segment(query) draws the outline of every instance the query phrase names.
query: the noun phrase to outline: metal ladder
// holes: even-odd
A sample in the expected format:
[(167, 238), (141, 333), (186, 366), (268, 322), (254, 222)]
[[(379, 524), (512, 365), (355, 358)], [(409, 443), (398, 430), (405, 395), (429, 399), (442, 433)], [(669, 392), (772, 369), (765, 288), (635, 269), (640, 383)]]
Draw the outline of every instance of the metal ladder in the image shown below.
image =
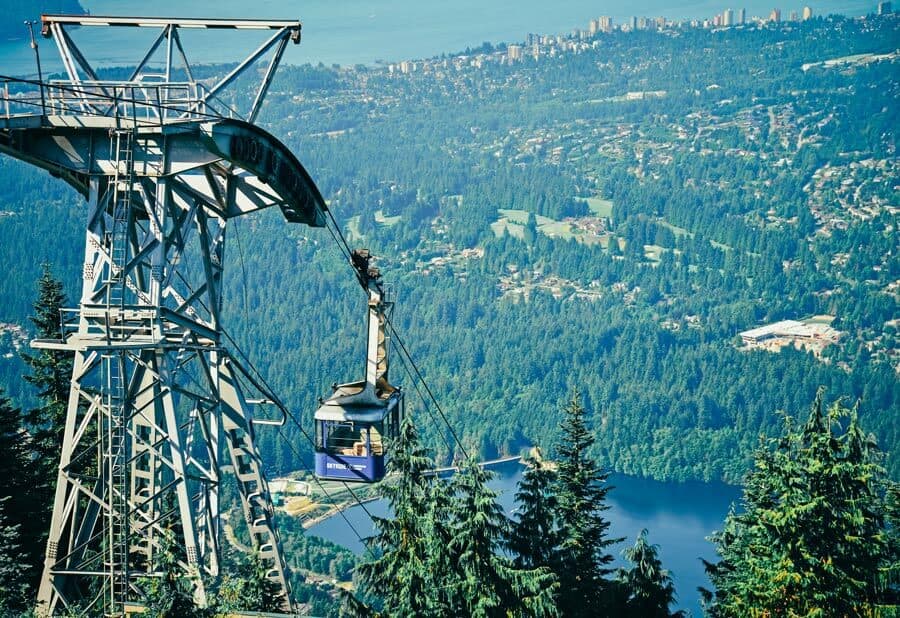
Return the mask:
[(121, 615), (128, 593), (128, 558), (129, 536), (128, 476), (127, 471), (128, 456), (125, 370), (123, 357), (118, 354), (110, 354), (104, 358), (107, 370), (106, 401), (108, 413), (106, 436), (105, 464), (110, 485), (108, 489), (109, 509), (107, 515), (107, 555), (106, 564), (109, 575), (109, 588), (106, 611), (107, 615)]
[[(107, 379), (106, 392), (107, 419), (105, 461), (107, 478), (109, 482), (108, 495), (106, 567), (109, 574), (105, 613), (109, 616), (122, 616), (128, 596), (129, 513), (127, 410), (125, 359), (120, 353), (109, 353), (105, 358)], [(111, 343), (127, 337), (122, 312), (126, 298), (129, 234), (134, 180), (134, 131), (130, 129), (117, 129), (111, 136), (111, 147), (115, 153), (115, 172), (112, 189), (112, 228), (108, 237), (110, 261), (107, 285), (107, 337)]]
[(109, 271), (108, 290), (108, 303), (110, 307), (123, 305), (125, 297), (128, 236), (134, 180), (134, 131), (130, 129), (121, 129), (115, 131), (111, 137), (111, 147), (115, 149), (116, 156), (115, 165), (115, 175), (113, 181), (112, 230), (109, 238), (111, 263)]

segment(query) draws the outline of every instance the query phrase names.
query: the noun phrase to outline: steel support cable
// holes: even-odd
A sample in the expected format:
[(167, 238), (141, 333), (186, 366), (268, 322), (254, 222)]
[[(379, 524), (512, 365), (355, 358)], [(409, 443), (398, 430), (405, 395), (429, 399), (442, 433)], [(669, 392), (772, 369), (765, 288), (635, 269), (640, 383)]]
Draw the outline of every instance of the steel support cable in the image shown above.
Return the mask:
[[(298, 428), (303, 436), (315, 450), (316, 445), (314, 440), (292, 412), (275, 394), (272, 388), (261, 373), (238, 345), (234, 338), (223, 328), (223, 333), (239, 353), (243, 361), (256, 376), (265, 389), (265, 393), (294, 425)], [(316, 475), (303, 462), (302, 455), (286, 437), (279, 428), (279, 434), (298, 459), (300, 464), (313, 478), (319, 487), (341, 514), (342, 518), (346, 521), (362, 544), (367, 546), (364, 540), (350, 523), (340, 507), (327, 491)], [(372, 514), (346, 481), (342, 481), (343, 486), (351, 495), (356, 503), (373, 522), (374, 520)]]
[(349, 245), (344, 235), (340, 226), (336, 220), (332, 212), (329, 208), (327, 211), (328, 215), (332, 222), (337, 233), (340, 238), (340, 241), (346, 251), (348, 257), (352, 255), (352, 250)]
[(445, 424), (450, 431), (455, 441), (466, 460), (471, 459), (453, 427), (449, 422), (444, 412), (408, 350), (402, 338), (391, 320), (385, 315), (385, 320), (392, 334), (403, 353), (409, 361), (416, 376), (427, 392), (430, 398)]
[[(451, 424), (449, 422), (441, 407), (411, 356), (403, 341), (389, 317), (385, 314), (385, 320), (392, 332), (414, 371), (415, 376), (425, 389), (434, 405), (438, 411), (444, 423), (448, 428), (465, 459), (470, 459), (469, 455)], [(346, 253), (353, 254), (332, 212), (329, 209), (327, 212), (340, 238), (335, 238), (335, 240), (340, 246), (339, 248), (346, 258)], [(415, 379), (412, 380), (424, 402), (425, 398), (422, 396)], [(356, 272), (351, 260), (349, 263), (355, 274)], [(426, 405), (426, 410), (430, 412), (430, 408)], [(404, 365), (408, 374), (409, 372), (408, 368)], [(331, 236), (336, 237), (333, 231)], [(446, 442), (446, 437), (441, 433)]]
[[(290, 440), (289, 441), (282, 431), (279, 427), (278, 433), (284, 443), (285, 442), (300, 462), (305, 471), (314, 479), (316, 483), (326, 496), (350, 529), (369, 554), (372, 559), (376, 559), (376, 557), (356, 528), (349, 519), (338, 503), (328, 492), (310, 468), (303, 463), (302, 456)], [(366, 510), (369, 517), (372, 518), (371, 514)], [(357, 502), (360, 503), (357, 497)]]
[(448, 455), (452, 450), (452, 445), (443, 431), (441, 425), (428, 404), (427, 400), (413, 374), (409, 367), (407, 362), (403, 355), (400, 355), (399, 358), (408, 377), (413, 384), (425, 410), (431, 419), (437, 431), (448, 450)]
[[(273, 401), (286, 417), (292, 421), (315, 450), (315, 442), (294, 415), (277, 396), (269, 383), (226, 329), (221, 326), (221, 332), (240, 356), (243, 361), (255, 375), (265, 389), (260, 389), (258, 385), (254, 386)], [(316, 483), (331, 503), (338, 511), (362, 544), (374, 559), (373, 555), (363, 539), (349, 521), (336, 501), (328, 492), (314, 473), (303, 462), (302, 456), (290, 440), (285, 437), (283, 432), (279, 429), (279, 434), (284, 442), (286, 442), (306, 472), (311, 475)], [(347, 484), (343, 482), (345, 487), (353, 497), (358, 506), (360, 506), (370, 519), (374, 521), (373, 517), (364, 504)], [(193, 295), (193, 290), (189, 283), (178, 273), (179, 277)], [(246, 278), (243, 283), (246, 288)]]

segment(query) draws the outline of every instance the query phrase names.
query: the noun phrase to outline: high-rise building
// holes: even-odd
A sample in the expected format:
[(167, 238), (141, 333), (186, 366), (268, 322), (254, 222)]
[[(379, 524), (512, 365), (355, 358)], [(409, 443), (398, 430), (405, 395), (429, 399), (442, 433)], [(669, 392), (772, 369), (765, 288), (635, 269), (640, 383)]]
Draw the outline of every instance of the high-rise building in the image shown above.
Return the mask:
[(600, 29), (600, 21), (597, 19), (592, 19), (589, 23), (589, 34), (592, 36), (596, 34)]
[(717, 14), (713, 17), (713, 21), (712, 23), (713, 27), (718, 27), (723, 25), (724, 17), (725, 16)]
[(804, 6), (802, 12), (802, 19), (805, 21), (811, 19), (813, 16), (813, 12), (810, 6)]
[(781, 10), (778, 8), (774, 8), (771, 12), (769, 16), (769, 21), (777, 23), (781, 21)]
[(513, 62), (521, 60), (523, 56), (523, 51), (521, 46), (517, 45), (509, 45), (507, 48), (508, 61)]
[(724, 11), (722, 15), (722, 25), (727, 27), (734, 25), (734, 11), (729, 8)]
[(632, 31), (637, 30), (638, 26), (638, 19), (635, 15), (630, 18), (630, 26)]
[(892, 13), (892, 4), (889, 0), (884, 0), (879, 2), (877, 11), (879, 15), (886, 15)]
[(613, 26), (613, 19), (609, 16), (601, 16), (599, 19), (599, 27), (602, 32), (608, 33), (612, 32)]
[(741, 8), (738, 13), (738, 24), (742, 25), (746, 23), (746, 12), (745, 8)]
[(645, 17), (640, 17), (639, 19), (638, 17), (637, 27), (638, 29), (643, 30), (648, 28), (648, 19)]
[(789, 21), (793, 22), (798, 21), (798, 13), (795, 11), (791, 11), (789, 15)]

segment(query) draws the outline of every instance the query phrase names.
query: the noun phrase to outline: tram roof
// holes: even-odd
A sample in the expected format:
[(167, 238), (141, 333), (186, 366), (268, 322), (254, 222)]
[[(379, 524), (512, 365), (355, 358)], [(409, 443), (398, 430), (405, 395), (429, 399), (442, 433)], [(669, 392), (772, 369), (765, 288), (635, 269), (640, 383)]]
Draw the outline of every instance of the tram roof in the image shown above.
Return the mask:
[(386, 399), (382, 405), (366, 405), (354, 404), (342, 405), (332, 399), (325, 401), (316, 411), (314, 416), (315, 420), (330, 421), (371, 423), (380, 422), (397, 406), (400, 400), (399, 391), (395, 391), (395, 394)]

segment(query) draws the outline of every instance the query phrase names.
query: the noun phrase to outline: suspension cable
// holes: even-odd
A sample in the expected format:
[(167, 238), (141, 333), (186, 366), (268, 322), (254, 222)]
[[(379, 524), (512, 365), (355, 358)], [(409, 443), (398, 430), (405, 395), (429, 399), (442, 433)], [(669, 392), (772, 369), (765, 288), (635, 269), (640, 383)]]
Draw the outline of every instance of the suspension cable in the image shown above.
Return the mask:
[(399, 358), (408, 377), (413, 384), (425, 410), (431, 419), (434, 426), (448, 450), (448, 455), (452, 450), (452, 446), (450, 442), (440, 426), (440, 423), (434, 414), (427, 402), (426, 398), (408, 365), (407, 361), (402, 354)]
[[(232, 336), (223, 328), (222, 332), (240, 355), (249, 368), (256, 376), (266, 390), (265, 395), (271, 398), (274, 403), (297, 428), (315, 451), (316, 445), (314, 440), (300, 422), (295, 415), (277, 396), (272, 388), (261, 373), (238, 345)], [(305, 471), (311, 475), (319, 487), (346, 521), (362, 544), (368, 548), (364, 540), (350, 523), (340, 507), (327, 491), (320, 480), (303, 461), (301, 453), (295, 448), (292, 442), (285, 437), (283, 431), (279, 430), (279, 434), (292, 451)], [(351, 495), (356, 503), (373, 522), (375, 518), (346, 481), (341, 481), (344, 487)]]
[[(307, 473), (314, 479), (316, 483), (326, 496), (350, 529), (354, 534), (371, 558), (375, 560), (376, 558), (368, 544), (349, 519), (339, 504), (328, 492), (315, 474), (303, 461), (302, 455), (285, 435), (283, 431), (279, 428), (278, 433), (284, 443), (286, 443)], [(373, 516), (371, 514), (359, 500), (351, 489), (347, 487), (353, 495), (359, 505), (363, 507), (370, 520), (374, 521)]]
[(402, 338), (391, 320), (385, 314), (385, 319), (392, 334), (401, 350), (408, 360), (416, 376), (428, 394), (430, 399), (450, 432), (463, 455), (466, 460), (471, 459), (468, 453), (451, 424), (449, 422), (443, 410), (408, 350)]
[[(405, 360), (400, 357), (404, 364), (404, 368), (412, 380), (426, 410), (431, 415), (431, 411), (418, 385), (417, 380), (421, 383), (450, 432), (463, 455), (464, 459), (469, 460), (470, 456), (450, 423), (428, 384), (410, 354), (403, 341), (389, 317), (385, 313), (385, 320), (412, 368), (415, 375), (411, 374)], [(349, 266), (356, 272), (350, 259), (352, 251), (346, 239), (331, 210), (327, 209), (327, 213), (337, 233), (329, 229), (343, 256), (348, 259)], [(439, 432), (447, 445), (448, 450), (452, 450), (443, 432)], [(432, 419), (437, 423), (432, 414)]]

